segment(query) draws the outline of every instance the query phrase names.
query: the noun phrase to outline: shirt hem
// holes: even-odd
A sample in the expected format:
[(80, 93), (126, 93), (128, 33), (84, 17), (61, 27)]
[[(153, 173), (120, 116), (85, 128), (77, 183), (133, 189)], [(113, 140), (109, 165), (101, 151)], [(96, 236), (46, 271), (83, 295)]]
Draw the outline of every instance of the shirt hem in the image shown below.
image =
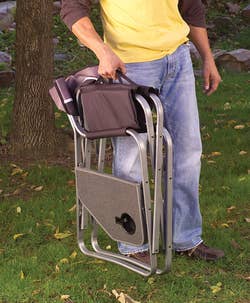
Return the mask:
[(148, 62), (156, 60), (161, 59), (166, 56), (169, 55), (173, 54), (178, 48), (180, 46), (183, 44), (187, 43), (189, 40), (187, 37), (185, 40), (181, 41), (178, 45), (171, 49), (170, 50), (162, 51), (161, 52), (151, 56), (141, 57), (133, 55), (129, 56), (125, 56), (119, 52), (114, 50), (115, 52), (119, 57), (125, 64), (134, 63), (144, 62)]

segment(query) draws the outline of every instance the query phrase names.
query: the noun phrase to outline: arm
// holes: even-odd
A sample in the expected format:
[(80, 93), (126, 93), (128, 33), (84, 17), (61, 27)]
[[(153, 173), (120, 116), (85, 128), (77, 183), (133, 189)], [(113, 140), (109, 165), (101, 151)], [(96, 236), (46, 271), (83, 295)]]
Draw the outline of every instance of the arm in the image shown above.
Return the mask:
[(202, 0), (179, 0), (178, 4), (179, 10), (183, 19), (190, 25), (196, 26), (199, 27), (206, 27), (205, 13), (205, 9)]
[(203, 88), (205, 94), (210, 95), (218, 88), (219, 83), (221, 82), (221, 78), (218, 71), (209, 45), (209, 41), (207, 36), (207, 32), (205, 28), (196, 27), (194, 26), (190, 26), (190, 38), (195, 45), (199, 52), (201, 56), (203, 63)]
[(207, 95), (211, 95), (217, 88), (221, 80), (220, 76), (216, 67), (211, 50), (209, 45), (209, 41), (207, 35), (205, 17), (205, 12), (204, 7), (201, 0), (179, 0), (179, 9), (184, 20), (189, 24), (190, 28), (190, 40), (194, 43), (200, 54), (203, 62), (203, 87), (204, 91)]
[(79, 20), (75, 23), (74, 23), (72, 27), (72, 31), (82, 43), (93, 51), (99, 60), (99, 64), (98, 73), (103, 76), (107, 78), (111, 78), (116, 79), (116, 70), (119, 69), (124, 73), (126, 72), (125, 65), (121, 60), (111, 49), (108, 45), (106, 45), (95, 30), (92, 23), (88, 17), (84, 17)]
[(125, 65), (120, 59), (111, 49), (108, 45), (106, 45), (96, 31), (89, 17), (90, 5), (91, 0), (63, 0), (62, 3), (61, 17), (66, 25), (83, 44), (94, 52), (99, 61), (98, 73), (103, 76), (107, 78), (111, 78), (115, 79), (116, 75), (116, 70), (119, 69), (124, 73), (126, 72)]

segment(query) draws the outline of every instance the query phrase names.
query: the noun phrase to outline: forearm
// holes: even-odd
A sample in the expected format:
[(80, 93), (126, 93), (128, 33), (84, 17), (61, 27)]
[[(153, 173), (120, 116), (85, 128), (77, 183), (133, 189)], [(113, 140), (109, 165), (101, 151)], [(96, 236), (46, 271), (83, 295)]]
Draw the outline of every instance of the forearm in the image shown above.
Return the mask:
[(217, 69), (215, 63), (212, 52), (210, 47), (206, 29), (200, 27), (190, 26), (190, 38), (198, 50), (201, 56), (203, 63), (203, 87), (204, 91), (207, 95), (211, 95), (217, 88), (221, 80), (221, 78)]
[(205, 28), (192, 26), (190, 24), (190, 32), (189, 37), (192, 42), (193, 42), (200, 54), (203, 61), (212, 59), (213, 61), (213, 56), (211, 51), (207, 34), (207, 30)]
[(112, 50), (107, 44), (106, 45), (96, 31), (89, 17), (84, 17), (75, 22), (72, 26), (72, 31), (74, 34), (83, 44), (94, 52), (99, 61), (98, 73), (103, 76), (109, 78), (116, 79), (116, 70), (119, 69), (124, 73), (127, 71), (124, 64), (116, 54)]
[(103, 41), (99, 35), (96, 31), (89, 17), (84, 17), (82, 18), (72, 25), (72, 31), (77, 38), (78, 38), (80, 42), (93, 51), (99, 60), (102, 58), (106, 51), (107, 51), (108, 47)]

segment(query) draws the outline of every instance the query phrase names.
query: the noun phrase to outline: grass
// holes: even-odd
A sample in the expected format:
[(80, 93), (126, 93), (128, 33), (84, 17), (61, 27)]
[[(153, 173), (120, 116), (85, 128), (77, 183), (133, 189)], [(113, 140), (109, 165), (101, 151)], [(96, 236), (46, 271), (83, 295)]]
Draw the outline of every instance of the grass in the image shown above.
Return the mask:
[[(0, 216), (1, 228), (0, 251), (0, 303), (42, 303), (67, 302), (61, 295), (69, 295), (73, 303), (99, 303), (118, 302), (112, 294), (112, 290), (122, 291), (138, 301), (150, 303), (166, 302), (171, 303), (245, 303), (249, 302), (249, 241), (249, 224), (246, 219), (250, 217), (249, 212), (250, 189), (249, 128), (250, 97), (249, 74), (230, 74), (222, 71), (223, 81), (218, 91), (209, 98), (201, 93), (201, 80), (197, 79), (197, 88), (203, 145), (202, 170), (200, 184), (200, 200), (204, 229), (204, 238), (208, 244), (225, 249), (226, 257), (215, 264), (201, 261), (195, 262), (182, 257), (174, 256), (172, 270), (168, 275), (144, 278), (119, 266), (89, 258), (81, 254), (76, 243), (76, 228), (75, 213), (72, 209), (75, 202), (75, 193), (73, 167), (53, 166), (46, 163), (21, 164), (17, 163), (5, 163), (0, 168)], [(59, 40), (55, 51), (71, 55), (71, 60), (64, 62), (57, 62), (55, 66), (55, 76), (66, 75), (86, 65), (95, 64), (96, 60), (91, 52), (84, 48), (79, 48), (77, 42), (56, 17), (55, 21), (54, 34)], [(0, 145), (4, 145), (8, 140), (8, 135), (11, 125), (11, 113), (14, 92), (13, 88), (0, 89)], [(0, 34), (0, 49), (9, 51), (14, 57), (14, 46), (15, 32)], [(69, 126), (63, 114), (55, 112), (57, 126), (65, 129)], [(62, 240), (55, 239), (54, 234), (59, 231), (73, 234)], [(246, 34), (242, 31), (238, 40), (241, 46), (247, 44)], [(115, 244), (102, 234), (102, 241), (115, 249)], [(98, 18), (98, 9), (93, 10), (94, 21)], [(100, 23), (96, 23), (100, 32)]]
[[(209, 98), (204, 96), (200, 91), (201, 82), (198, 78), (197, 85), (203, 143), (202, 171), (200, 185), (200, 201), (204, 222), (204, 237), (209, 244), (223, 248), (226, 254), (225, 258), (215, 264), (201, 261), (195, 262), (182, 257), (174, 256), (172, 272), (163, 276), (144, 278), (119, 266), (89, 258), (81, 254), (76, 245), (76, 227), (74, 211), (70, 211), (75, 202), (74, 175), (70, 168), (40, 164), (27, 165), (22, 167), (16, 163), (10, 163), (2, 166), (0, 170), (0, 189), (2, 190), (0, 204), (1, 235), (0, 246), (0, 302), (12, 303), (17, 302), (62, 302), (61, 295), (69, 295), (72, 302), (118, 302), (111, 293), (114, 288), (119, 292), (124, 291), (137, 301), (153, 303), (163, 302), (176, 303), (183, 302), (192, 303), (197, 302), (244, 303), (248, 302), (248, 288), (249, 270), (247, 261), (249, 256), (249, 224), (246, 220), (249, 216), (250, 183), (249, 166), (249, 93), (249, 74), (232, 74), (222, 73), (223, 81), (219, 91)], [(8, 128), (12, 89), (1, 90), (1, 111), (4, 123), (3, 128)], [(70, 231), (73, 235), (62, 240), (55, 239), (54, 235), (58, 228), (60, 232)], [(102, 235), (103, 240), (114, 247), (113, 242), (109, 241)], [(213, 293), (211, 287), (216, 286), (217, 293)], [(76, 258), (71, 257), (73, 252), (77, 253)], [(23, 234), (14, 240), (14, 235)]]

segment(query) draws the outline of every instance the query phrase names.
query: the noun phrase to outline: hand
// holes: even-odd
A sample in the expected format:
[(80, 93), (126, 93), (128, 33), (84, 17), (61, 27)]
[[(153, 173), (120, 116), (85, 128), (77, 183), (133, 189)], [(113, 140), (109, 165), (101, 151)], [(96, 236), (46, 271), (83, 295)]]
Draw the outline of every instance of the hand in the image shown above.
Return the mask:
[(125, 65), (121, 60), (109, 47), (110, 46), (105, 45), (102, 53), (100, 57), (99, 55), (99, 64), (98, 73), (105, 78), (110, 78), (115, 79), (117, 78), (116, 74), (116, 70), (119, 69), (120, 69), (122, 73), (126, 73), (126, 70)]
[(112, 50), (107, 44), (106, 45), (96, 31), (89, 17), (84, 17), (75, 22), (72, 26), (72, 30), (81, 43), (82, 43), (93, 51), (99, 60), (99, 64), (98, 73), (102, 76), (106, 78), (111, 78), (116, 79), (116, 69), (120, 69), (122, 73), (126, 72), (125, 64), (121, 60)]
[(210, 95), (217, 90), (219, 83), (222, 81), (219, 73), (216, 66), (213, 58), (212, 57), (208, 59), (205, 59), (203, 62), (203, 92), (207, 95), (209, 96)]

